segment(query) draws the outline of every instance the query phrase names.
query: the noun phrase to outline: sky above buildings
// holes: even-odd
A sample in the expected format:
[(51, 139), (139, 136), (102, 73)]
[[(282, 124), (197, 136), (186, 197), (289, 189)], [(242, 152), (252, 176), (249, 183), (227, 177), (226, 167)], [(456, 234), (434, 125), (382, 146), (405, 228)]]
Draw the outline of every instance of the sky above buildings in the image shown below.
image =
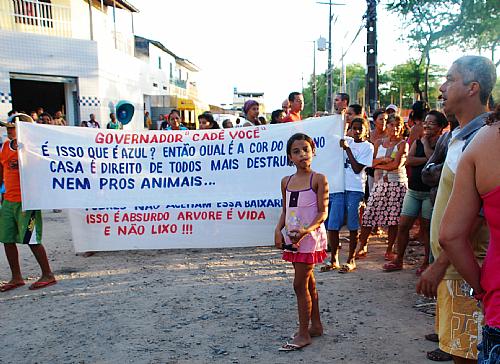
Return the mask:
[[(134, 16), (135, 33), (161, 42), (180, 57), (188, 59), (201, 68), (198, 83), (202, 100), (211, 104), (232, 103), (233, 87), (243, 92), (265, 92), (266, 109), (271, 111), (279, 107), (290, 91), (300, 91), (313, 71), (313, 41), (322, 36), (328, 39), (328, 5), (322, 5), (313, 0), (254, 0), (250, 1), (236, 0), (130, 0), (141, 11)], [(342, 49), (349, 49), (344, 59), (344, 63), (366, 63), (364, 48), (366, 41), (366, 28), (362, 29), (355, 42), (351, 44), (362, 23), (362, 17), (366, 9), (366, 0), (338, 0), (346, 5), (333, 7), (335, 22), (332, 29), (333, 60), (334, 66), (339, 66)], [(398, 39), (402, 32), (400, 19), (386, 11), (383, 4), (378, 6), (378, 61), (388, 68), (418, 55), (408, 44)], [(435, 52), (431, 54), (431, 62), (442, 65), (446, 68), (453, 59), (465, 53), (453, 49), (451, 53)], [(327, 52), (316, 51), (316, 69), (318, 74), (327, 69)]]

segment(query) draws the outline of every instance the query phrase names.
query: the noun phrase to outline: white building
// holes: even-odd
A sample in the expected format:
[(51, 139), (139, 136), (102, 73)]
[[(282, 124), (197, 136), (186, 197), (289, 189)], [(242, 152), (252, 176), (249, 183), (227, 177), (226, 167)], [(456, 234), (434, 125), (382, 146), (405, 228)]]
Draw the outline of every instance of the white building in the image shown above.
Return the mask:
[(144, 110), (150, 111), (154, 121), (160, 113), (166, 113), (173, 108), (182, 108), (187, 125), (196, 126), (196, 115), (205, 109), (198, 99), (196, 84), (196, 74), (199, 70), (195, 65), (171, 52), (160, 43), (134, 35), (134, 14), (139, 10), (125, 0), (0, 0), (0, 111), (0, 117), (4, 118), (10, 109), (29, 112), (40, 106), (51, 113), (62, 109), (71, 125), (78, 125), (83, 120), (88, 120), (90, 113), (95, 113), (103, 128), (109, 119), (109, 113), (115, 112), (115, 105), (121, 100), (129, 101), (135, 108), (134, 118), (125, 128), (142, 129)]

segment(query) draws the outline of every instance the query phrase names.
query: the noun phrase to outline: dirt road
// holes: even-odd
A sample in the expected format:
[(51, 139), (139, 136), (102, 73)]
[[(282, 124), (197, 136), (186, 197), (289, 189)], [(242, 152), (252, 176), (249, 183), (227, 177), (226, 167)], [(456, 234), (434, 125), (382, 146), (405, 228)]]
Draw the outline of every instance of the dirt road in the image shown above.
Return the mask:
[[(433, 330), (433, 317), (412, 307), (422, 301), (414, 292), (416, 266), (409, 266), (402, 272), (384, 273), (381, 269), (384, 247), (380, 239), (371, 243), (369, 258), (359, 262), (359, 270), (343, 275), (336, 272), (316, 273), (325, 334), (300, 352), (280, 353), (278, 347), (295, 332), (297, 322), (296, 303), (292, 286), (293, 272), (290, 264), (282, 261), (279, 252), (270, 247), (226, 249), (106, 252), (85, 258), (74, 255), (66, 214), (45, 213), (44, 240), (59, 284), (39, 291), (29, 291), (26, 286), (0, 294), (0, 340), (2, 344), (1, 363), (285, 363), (293, 362), (314, 363), (429, 363), (424, 353), (437, 347), (422, 337)], [(39, 274), (37, 265), (27, 247), (20, 247), (23, 275), (32, 282)], [(3, 249), (0, 253), (0, 280), (9, 280), (9, 271)], [(422, 248), (414, 248), (416, 257)], [(346, 243), (341, 255), (346, 254)]]

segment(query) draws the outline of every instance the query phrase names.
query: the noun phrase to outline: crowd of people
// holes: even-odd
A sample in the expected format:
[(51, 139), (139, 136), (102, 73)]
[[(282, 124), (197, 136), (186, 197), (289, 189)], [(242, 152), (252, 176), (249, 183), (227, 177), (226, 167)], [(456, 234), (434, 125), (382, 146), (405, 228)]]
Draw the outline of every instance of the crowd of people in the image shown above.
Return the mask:
[[(68, 124), (64, 117), (63, 112), (60, 110), (56, 111), (53, 115), (45, 111), (43, 107), (38, 107), (33, 111), (28, 114), (34, 122), (39, 124), (43, 124), (63, 126), (67, 126)], [(20, 111), (12, 110), (8, 112), (8, 117), (12, 117), (10, 116), (21, 113), (22, 115), (27, 113), (24, 111)]]
[[(369, 253), (369, 237), (384, 227), (387, 231), (387, 243), (382, 270), (390, 272), (402, 271), (411, 229), (417, 226), (419, 231), (414, 238), (424, 247), (424, 256), (417, 270), (416, 292), (436, 299), (436, 332), (425, 337), (439, 343), (439, 349), (428, 353), (427, 358), (438, 361), (451, 360), (458, 363), (492, 363), (500, 363), (500, 105), (494, 110), (490, 98), (496, 79), (495, 66), (487, 59), (478, 55), (458, 58), (451, 66), (441, 87), (442, 110), (431, 110), (423, 100), (415, 102), (406, 122), (395, 104), (376, 110), (370, 123), (359, 104), (350, 104), (349, 95), (340, 92), (334, 98), (334, 111), (345, 123), (344, 136), (337, 147), (343, 150), (345, 191), (329, 193), (327, 177), (310, 169), (317, 148), (310, 137), (299, 132), (288, 140), (286, 151), (289, 165), (296, 167), (296, 173), (281, 180), (282, 212), (275, 230), (275, 246), (283, 250), (283, 259), (293, 263), (295, 272), (294, 283), (299, 315), (299, 328), (292, 340), (279, 348), (284, 351), (298, 350), (312, 343), (312, 338), (323, 334), (313, 267), (323, 262), (319, 272), (352, 273)], [(5, 183), (0, 222), (0, 235), (12, 274), (11, 280), (0, 287), (1, 293), (25, 285), (21, 273), (16, 243), (28, 244), (41, 268), (42, 276), (29, 289), (39, 289), (56, 283), (41, 241), (41, 216), (39, 211), (22, 212), (15, 121), (28, 121), (13, 111), (5, 125), (8, 135), (0, 152), (0, 184)], [(268, 122), (259, 115), (260, 105), (256, 100), (247, 100), (243, 107), (243, 114), (234, 125), (230, 118), (218, 123), (211, 112), (199, 114), (199, 129), (214, 129), (260, 125)], [(279, 109), (272, 112), (270, 124), (301, 122), (304, 99), (300, 92), (292, 92)], [(175, 109), (162, 117), (159, 130), (186, 130), (180, 111)], [(59, 111), (53, 116), (39, 108), (30, 115), (33, 121), (44, 124), (68, 125)], [(349, 251), (345, 264), (339, 262), (340, 232), (345, 225), (349, 233)], [(81, 123), (82, 127), (101, 128), (93, 113)], [(123, 129), (122, 125), (111, 112), (106, 128)], [(145, 112), (145, 126), (154, 129), (152, 120)]]
[[(416, 223), (419, 231), (415, 238), (424, 247), (424, 256), (416, 273), (419, 277), (416, 284), (417, 293), (436, 300), (435, 333), (426, 334), (426, 339), (439, 343), (439, 348), (426, 354), (428, 359), (436, 361), (452, 360), (456, 363), (500, 363), (500, 143), (500, 105), (495, 110), (490, 96), (496, 81), (496, 68), (489, 59), (478, 56), (465, 56), (456, 60), (448, 70), (445, 81), (440, 87), (443, 111), (431, 110), (424, 101), (414, 102), (407, 122), (399, 115), (397, 106), (391, 105), (373, 112), (373, 126), (371, 130), (359, 104), (349, 104), (349, 95), (338, 93), (334, 102), (335, 113), (340, 114), (345, 122), (345, 135), (338, 146), (344, 150), (345, 192), (328, 193), (328, 183), (321, 174), (312, 171), (311, 164), (316, 148), (313, 140), (305, 134), (296, 134), (289, 139), (287, 146), (287, 158), (297, 169), (295, 174), (282, 178), (283, 210), (275, 231), (275, 247), (284, 250), (282, 259), (294, 263), (294, 289), (297, 297), (299, 329), (290, 342), (285, 343), (279, 350), (290, 351), (301, 349), (323, 332), (318, 309), (318, 300), (313, 269), (315, 264), (324, 262), (320, 272), (349, 273), (355, 271), (359, 260), (367, 257), (369, 237), (381, 227), (387, 228), (386, 262), (381, 268), (388, 273), (404, 269), (404, 258), (411, 230)], [(281, 110), (273, 112), (272, 123), (300, 121), (299, 113), (293, 111), (295, 97), (291, 94)], [(339, 232), (345, 224), (349, 233), (349, 250), (346, 264), (339, 263)], [(324, 253), (327, 243), (332, 255), (328, 263)]]

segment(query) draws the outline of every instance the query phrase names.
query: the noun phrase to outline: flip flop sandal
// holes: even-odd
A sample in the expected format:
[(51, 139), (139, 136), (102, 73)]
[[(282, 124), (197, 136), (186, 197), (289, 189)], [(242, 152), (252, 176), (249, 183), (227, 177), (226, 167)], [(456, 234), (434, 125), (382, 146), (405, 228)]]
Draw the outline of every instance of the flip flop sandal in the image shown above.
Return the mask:
[(25, 285), (24, 281), (23, 283), (7, 283), (1, 286), (0, 287), (0, 292), (6, 292), (20, 287)]
[(306, 345), (302, 346), (296, 345), (298, 344), (289, 343), (287, 342), (286, 344), (282, 345), (279, 349), (279, 351), (283, 351), (285, 352), (301, 350)]
[(355, 266), (353, 267), (348, 264), (343, 264), (339, 270), (338, 272), (343, 274), (352, 272), (356, 270), (356, 268)]
[(452, 360), (452, 356), (438, 348), (439, 349), (437, 349), (433, 351), (427, 352), (427, 357), (429, 360), (436, 361), (450, 361)]
[(51, 281), (45, 282), (35, 282), (31, 285), (30, 285), (29, 289), (31, 290), (35, 290), (43, 288), (56, 284), (58, 282), (55, 280)]
[(337, 270), (341, 268), (342, 267), (331, 264), (328, 264), (330, 265), (325, 265), (320, 268), (320, 272), (328, 272), (333, 270)]
[(383, 265), (383, 269), (386, 273), (387, 272), (399, 271), (403, 269), (403, 265), (402, 264), (400, 265), (396, 264), (393, 262), (388, 262)]

